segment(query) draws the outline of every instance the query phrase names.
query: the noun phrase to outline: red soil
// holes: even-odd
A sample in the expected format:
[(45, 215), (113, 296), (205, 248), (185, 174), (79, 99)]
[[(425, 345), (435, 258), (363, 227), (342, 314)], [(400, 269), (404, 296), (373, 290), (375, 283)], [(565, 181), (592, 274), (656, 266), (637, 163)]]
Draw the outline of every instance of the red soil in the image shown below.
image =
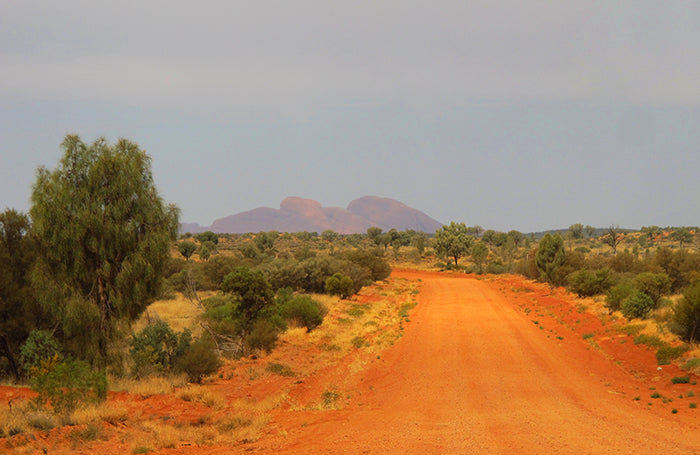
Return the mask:
[[(511, 454), (552, 453), (700, 453), (700, 409), (689, 408), (690, 403), (700, 401), (700, 385), (672, 384), (671, 378), (687, 374), (671, 364), (658, 369), (654, 353), (587, 312), (579, 311), (572, 296), (517, 277), (505, 276), (478, 278), (467, 275), (395, 270), (393, 277), (421, 281), (418, 305), (412, 312), (401, 340), (373, 359), (364, 370), (353, 373), (347, 365), (363, 351), (352, 352), (341, 364), (323, 369), (301, 380), (271, 376), (247, 382), (237, 373), (260, 364), (253, 359), (224, 372), (225, 378), (208, 386), (230, 399), (248, 397), (255, 400), (284, 389), (297, 407), (287, 405), (274, 410), (264, 434), (258, 441), (233, 447), (185, 445), (157, 452), (172, 454), (276, 453), (380, 453), (506, 453)], [(190, 421), (203, 411), (165, 395), (129, 403), (145, 415), (166, 413)], [(328, 384), (338, 384), (347, 399), (342, 410), (306, 410), (306, 405), (327, 390)], [(312, 361), (315, 347), (300, 353), (282, 345), (279, 355), (298, 365)], [(93, 448), (93, 453), (128, 453), (128, 445), (117, 445), (115, 437)], [(2, 388), (0, 398), (7, 400), (7, 390)], [(656, 392), (668, 400), (650, 398)], [(696, 396), (686, 397), (691, 389)]]

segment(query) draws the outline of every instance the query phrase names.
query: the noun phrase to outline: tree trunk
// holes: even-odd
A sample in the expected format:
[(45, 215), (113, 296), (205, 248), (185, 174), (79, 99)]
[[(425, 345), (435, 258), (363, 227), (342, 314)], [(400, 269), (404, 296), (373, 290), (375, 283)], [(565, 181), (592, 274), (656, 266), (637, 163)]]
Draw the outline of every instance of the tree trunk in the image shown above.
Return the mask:
[(101, 317), (100, 326), (99, 343), (98, 347), (100, 356), (102, 361), (105, 362), (107, 358), (107, 347), (110, 329), (109, 322), (111, 318), (111, 309), (103, 278), (100, 276), (98, 279), (98, 305)]

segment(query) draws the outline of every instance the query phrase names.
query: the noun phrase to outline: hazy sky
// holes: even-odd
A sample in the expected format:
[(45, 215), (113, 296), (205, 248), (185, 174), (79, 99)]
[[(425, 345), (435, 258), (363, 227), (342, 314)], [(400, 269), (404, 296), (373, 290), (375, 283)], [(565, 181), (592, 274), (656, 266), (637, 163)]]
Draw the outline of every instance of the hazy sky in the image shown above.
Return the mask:
[(425, 1), (395, 0), (315, 1), (25, 1), (0, 1), (0, 206), (26, 211), (37, 166), (55, 167), (61, 154), (59, 145), (66, 133), (78, 133), (87, 143), (99, 136), (131, 138), (151, 154), (156, 182), (164, 198), (182, 208), (182, 220), (209, 225), (214, 219), (261, 206), (276, 207), (285, 196), (298, 196), (318, 200), (324, 206), (345, 206), (353, 199), (367, 195), (395, 198), (445, 223), (453, 220), (500, 230), (530, 231), (565, 227), (578, 222), (595, 226), (700, 225), (700, 1), (562, 1)]

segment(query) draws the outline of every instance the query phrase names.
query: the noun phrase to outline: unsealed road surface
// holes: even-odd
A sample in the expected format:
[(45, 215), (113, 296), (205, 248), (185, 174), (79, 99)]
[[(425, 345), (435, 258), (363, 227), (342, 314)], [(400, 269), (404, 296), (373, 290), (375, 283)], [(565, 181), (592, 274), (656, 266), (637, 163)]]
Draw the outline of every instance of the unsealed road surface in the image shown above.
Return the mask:
[[(649, 389), (616, 366), (615, 362), (581, 341), (565, 344), (546, 333), (497, 289), (498, 283), (466, 277), (414, 272), (398, 272), (399, 276), (422, 280), (418, 306), (413, 310), (403, 338), (383, 354), (381, 361), (369, 368), (358, 386), (366, 390), (365, 405), (341, 411), (326, 412), (324, 419), (299, 429), (291, 429), (284, 443), (274, 449), (279, 453), (457, 454), (472, 453), (543, 454), (564, 453), (685, 454), (700, 453), (699, 419), (688, 422), (671, 413), (652, 412), (648, 409)], [(615, 392), (621, 388), (640, 390), (641, 400), (636, 402), (630, 393)], [(600, 371), (608, 371), (603, 379)], [(697, 411), (684, 408), (685, 413)]]

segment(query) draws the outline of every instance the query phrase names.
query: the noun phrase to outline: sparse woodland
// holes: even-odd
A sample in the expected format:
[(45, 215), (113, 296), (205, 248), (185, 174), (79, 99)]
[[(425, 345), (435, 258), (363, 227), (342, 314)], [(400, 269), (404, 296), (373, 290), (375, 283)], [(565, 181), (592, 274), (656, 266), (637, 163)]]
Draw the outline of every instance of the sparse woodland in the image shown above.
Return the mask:
[[(434, 233), (369, 228), (366, 234), (257, 232), (245, 234), (177, 233), (178, 209), (161, 201), (151, 176), (149, 158), (134, 144), (123, 140), (112, 146), (101, 140), (89, 145), (70, 135), (63, 144), (65, 155), (56, 170), (40, 169), (33, 191), (30, 215), (8, 209), (0, 215), (0, 375), (7, 381), (30, 385), (38, 394), (35, 406), (49, 406), (54, 412), (68, 415), (85, 402), (104, 400), (110, 380), (147, 378), (184, 374), (192, 382), (200, 382), (226, 362), (272, 351), (281, 333), (291, 327), (312, 331), (322, 324), (329, 307), (318, 296), (324, 293), (346, 299), (372, 283), (388, 278), (392, 266), (449, 270), (478, 274), (517, 273), (604, 303), (611, 315), (655, 323), (660, 333), (671, 331), (685, 344), (659, 346), (672, 352), (669, 361), (692, 349), (700, 336), (700, 253), (697, 246), (698, 227), (645, 227), (636, 232), (612, 226), (604, 230), (576, 224), (565, 231), (541, 234), (505, 233), (453, 222)], [(160, 308), (175, 307), (175, 301), (185, 301), (195, 315), (185, 327), (174, 327), (148, 306), (157, 301)], [(700, 359), (688, 359), (688, 368), (698, 368)]]

